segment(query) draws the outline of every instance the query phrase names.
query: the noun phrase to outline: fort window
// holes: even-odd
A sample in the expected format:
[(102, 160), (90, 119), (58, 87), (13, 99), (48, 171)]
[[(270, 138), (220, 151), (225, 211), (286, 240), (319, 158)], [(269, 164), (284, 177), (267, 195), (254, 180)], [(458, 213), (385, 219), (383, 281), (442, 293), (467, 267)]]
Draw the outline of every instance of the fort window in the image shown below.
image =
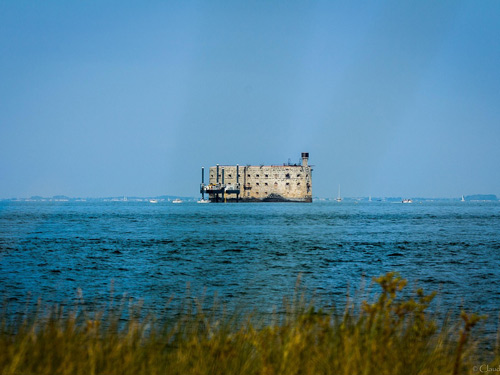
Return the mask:
[(254, 193), (257, 195), (259, 195), (259, 192)]
[(299, 174), (297, 174), (297, 176), (299, 179), (301, 175)]
[(210, 176), (212, 179), (214, 177), (212, 173)]
[(249, 175), (248, 173), (247, 177), (251, 177), (250, 173)]
[(290, 178), (290, 174), (288, 173), (284, 176), (288, 179)]
[(265, 178), (268, 178), (269, 177), (268, 174), (265, 174)]
[(232, 178), (232, 175), (230, 174), (228, 174), (228, 178)]
[(287, 186), (289, 186), (291, 184), (287, 182), (286, 185)]
[(259, 174), (256, 174), (256, 178), (259, 178), (260, 177)]
[(298, 184), (297, 182), (297, 186), (300, 186), (300, 181)]
[(256, 185), (259, 186), (260, 185), (257, 181)]
[(268, 186), (268, 183), (266, 181), (265, 186)]

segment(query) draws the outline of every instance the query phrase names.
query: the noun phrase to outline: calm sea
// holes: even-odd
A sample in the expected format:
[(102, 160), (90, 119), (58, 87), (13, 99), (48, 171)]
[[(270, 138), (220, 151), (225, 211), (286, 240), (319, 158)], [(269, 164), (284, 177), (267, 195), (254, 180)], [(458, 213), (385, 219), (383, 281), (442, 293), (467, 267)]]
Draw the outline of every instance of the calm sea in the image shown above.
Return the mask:
[(302, 274), (302, 284), (314, 293), (319, 304), (326, 305), (345, 299), (347, 287), (358, 287), (362, 280), (396, 270), (404, 277), (428, 291), (440, 291), (440, 303), (447, 309), (457, 308), (463, 304), (472, 310), (490, 315), (492, 325), (500, 310), (500, 204), (463, 202), (449, 203), (432, 202), (407, 204), (378, 202), (365, 203), (261, 204), (220, 204), (125, 202), (0, 202), (0, 292), (14, 305), (22, 305), (28, 294), (50, 303), (68, 303), (74, 300), (80, 287), (85, 299), (100, 302), (108, 300), (111, 286), (116, 293), (143, 300), (152, 307), (162, 305), (172, 296), (184, 296), (188, 284), (193, 295), (217, 293), (225, 301), (264, 310), (280, 304), (283, 297), (292, 293), (298, 275)]

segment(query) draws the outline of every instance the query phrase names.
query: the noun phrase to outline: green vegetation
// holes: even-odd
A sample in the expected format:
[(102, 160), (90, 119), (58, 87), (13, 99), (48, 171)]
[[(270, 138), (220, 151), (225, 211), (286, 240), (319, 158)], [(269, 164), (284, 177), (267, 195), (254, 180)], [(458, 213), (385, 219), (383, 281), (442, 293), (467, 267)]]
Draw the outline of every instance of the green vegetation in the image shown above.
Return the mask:
[[(236, 374), (378, 374), (467, 374), (479, 371), (473, 367), (484, 364), (473, 328), (483, 317), (462, 312), (460, 324), (440, 323), (427, 311), (434, 295), (418, 290), (405, 298), (399, 297), (407, 282), (396, 274), (390, 273), (375, 280), (381, 288), (379, 294), (357, 304), (349, 303), (345, 310), (339, 314), (320, 310), (305, 302), (303, 296), (296, 295), (290, 303), (285, 302), (286, 314), (276, 315), (269, 321), (259, 320), (256, 315), (225, 314), (223, 308), (215, 303), (209, 311), (203, 308), (203, 302), (185, 303), (180, 314), (159, 319), (141, 314), (140, 306), (136, 305), (125, 311), (119, 308), (92, 314), (84, 311), (65, 313), (59, 307), (47, 314), (35, 313), (20, 321), (10, 320), (5, 316), (1, 322), (0, 345), (0, 374), (72, 374)], [(491, 368), (499, 366), (498, 357), (487, 364)], [(125, 312), (128, 319), (120, 319)]]

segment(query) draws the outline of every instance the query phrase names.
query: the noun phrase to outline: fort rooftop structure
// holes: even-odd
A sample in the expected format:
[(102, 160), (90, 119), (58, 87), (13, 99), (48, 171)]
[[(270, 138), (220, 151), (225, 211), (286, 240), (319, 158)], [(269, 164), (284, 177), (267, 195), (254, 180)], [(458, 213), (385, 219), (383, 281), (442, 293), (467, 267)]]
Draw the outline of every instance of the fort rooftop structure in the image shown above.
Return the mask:
[(207, 193), (211, 202), (236, 202), (240, 201), (247, 202), (312, 202), (312, 168), (308, 165), (309, 153), (303, 152), (301, 164), (292, 164), (261, 166), (217, 165), (209, 168), (209, 185), (204, 184), (204, 168), (202, 168), (202, 181), (199, 189), (203, 200)]

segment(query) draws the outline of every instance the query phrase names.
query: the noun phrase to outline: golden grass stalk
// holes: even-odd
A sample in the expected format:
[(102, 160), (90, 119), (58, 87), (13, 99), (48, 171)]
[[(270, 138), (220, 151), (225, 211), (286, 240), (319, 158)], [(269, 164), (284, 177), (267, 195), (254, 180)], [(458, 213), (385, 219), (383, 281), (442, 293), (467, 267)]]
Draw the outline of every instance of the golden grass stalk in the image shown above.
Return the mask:
[[(427, 310), (435, 294), (426, 294), (420, 289), (405, 298), (399, 297), (407, 282), (392, 272), (374, 280), (380, 287), (380, 292), (373, 298), (357, 303), (349, 303), (341, 315), (332, 310), (319, 309), (297, 294), (285, 306), (286, 313), (269, 322), (253, 314), (242, 315), (235, 312), (229, 314), (215, 301), (211, 309), (205, 309), (203, 301), (187, 299), (183, 305), (181, 313), (155, 317), (143, 313), (140, 305), (110, 307), (108, 311), (91, 312), (80, 309), (68, 312), (56, 307), (44, 313), (40, 309), (27, 315), (24, 320), (9, 320), (5, 313), (1, 323), (0, 342), (0, 375), (27, 374), (86, 374), (198, 374), (270, 374), (296, 375), (339, 374), (457, 374), (468, 373), (483, 360), (478, 350), (478, 339), (474, 337), (472, 329), (481, 318), (476, 315), (462, 313), (463, 327), (438, 322)], [(496, 364), (499, 359), (494, 359), (490, 365)]]

